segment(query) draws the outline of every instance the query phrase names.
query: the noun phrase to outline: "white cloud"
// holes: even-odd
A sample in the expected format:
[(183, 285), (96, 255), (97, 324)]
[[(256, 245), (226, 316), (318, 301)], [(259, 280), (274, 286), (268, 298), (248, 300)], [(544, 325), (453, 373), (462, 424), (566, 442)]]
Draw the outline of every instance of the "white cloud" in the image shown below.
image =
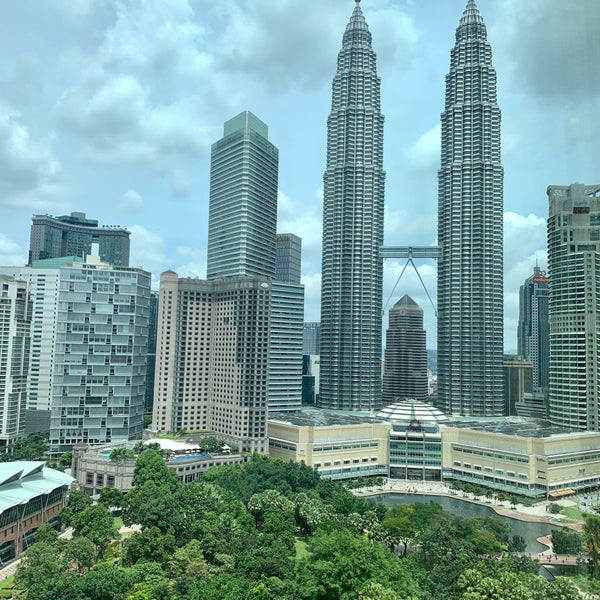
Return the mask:
[(119, 209), (124, 212), (131, 213), (139, 212), (143, 207), (143, 198), (136, 190), (130, 189), (122, 195), (119, 201)]
[(50, 139), (32, 135), (20, 112), (0, 102), (0, 204), (33, 208), (37, 210), (50, 209), (61, 206), (58, 196), (61, 190), (58, 181), (61, 168), (53, 153)]
[(417, 141), (409, 150), (409, 157), (414, 168), (434, 172), (439, 165), (440, 159), (441, 131), (441, 126), (439, 123), (433, 127), (422, 135)]
[(0, 233), (0, 265), (7, 266), (15, 266), (27, 264), (27, 251), (7, 236)]
[(498, 40), (498, 46), (510, 58), (512, 75), (516, 84), (521, 85), (530, 93), (550, 101), (571, 103), (596, 96), (600, 91), (600, 79), (597, 75), (597, 67), (600, 62), (600, 3), (596, 0), (578, 0), (572, 3), (561, 0), (505, 0), (500, 4), (494, 38)]
[(191, 247), (183, 246), (176, 246), (176, 256), (179, 261), (185, 261), (173, 269), (178, 273), (180, 277), (190, 277), (202, 279), (206, 279), (206, 251)]
[(157, 273), (165, 269), (164, 265), (168, 263), (164, 248), (164, 240), (161, 234), (149, 230), (144, 226), (136, 224), (128, 227), (131, 232), (131, 250), (130, 265), (142, 268), (153, 273)]

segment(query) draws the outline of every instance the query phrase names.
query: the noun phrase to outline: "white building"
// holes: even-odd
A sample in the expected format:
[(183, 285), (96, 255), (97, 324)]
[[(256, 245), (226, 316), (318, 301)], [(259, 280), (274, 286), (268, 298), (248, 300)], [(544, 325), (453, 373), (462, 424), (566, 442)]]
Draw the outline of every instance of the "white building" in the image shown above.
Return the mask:
[(31, 320), (31, 305), (27, 282), (17, 281), (12, 278), (0, 275), (0, 452), (5, 451), (8, 446), (24, 433), (24, 416), (29, 360)]
[(551, 422), (573, 429), (600, 430), (600, 321), (597, 316), (600, 306), (600, 185), (586, 186), (578, 183), (568, 186), (550, 186), (547, 191), (549, 199), (548, 242), (549, 276), (550, 365), (549, 372), (549, 414)]

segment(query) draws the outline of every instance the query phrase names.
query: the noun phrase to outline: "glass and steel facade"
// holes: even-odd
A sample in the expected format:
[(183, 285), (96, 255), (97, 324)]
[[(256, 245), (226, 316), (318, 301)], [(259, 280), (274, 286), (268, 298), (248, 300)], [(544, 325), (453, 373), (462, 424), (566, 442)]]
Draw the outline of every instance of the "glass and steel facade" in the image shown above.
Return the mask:
[(526, 279), (524, 283), (520, 288), (519, 297), (518, 354), (533, 364), (533, 391), (548, 393), (549, 348), (548, 292), (549, 288), (549, 280), (545, 272), (536, 266), (533, 275)]
[(424, 401), (428, 399), (428, 381), (427, 366), (426, 333), (423, 327), (423, 311), (408, 295), (404, 295), (389, 311), (389, 325), (386, 335), (382, 401), (384, 406), (401, 400), (410, 399)]
[(92, 253), (92, 244), (97, 243), (100, 257), (102, 261), (118, 266), (129, 266), (130, 232), (123, 228), (116, 226), (109, 226), (99, 227), (97, 220), (87, 219), (85, 213), (74, 212), (69, 215), (54, 217), (47, 215), (33, 215), (32, 222), (29, 256), (29, 265), (35, 261), (70, 256), (74, 256), (81, 260)]
[(54, 375), (50, 419), (50, 449), (52, 453), (69, 452), (76, 443), (102, 444), (141, 438), (145, 399), (151, 274), (140, 269), (113, 266), (99, 263), (74, 264), (61, 268), (53, 366)]
[(379, 249), (383, 242), (384, 210), (383, 130), (384, 118), (380, 110), (380, 81), (376, 68), (376, 55), (371, 46), (371, 35), (359, 4), (357, 2), (345, 32), (332, 85), (332, 103), (327, 125), (327, 158), (324, 179), (321, 314), (321, 370), (320, 407), (347, 410), (369, 410), (381, 406), (382, 278), (382, 262), (379, 256)]
[(247, 275), (267, 276), (273, 278), (275, 274), (278, 170), (278, 150), (268, 139), (268, 127), (250, 111), (246, 111), (224, 123), (224, 137), (212, 145), (211, 159), (207, 278)]
[(456, 32), (456, 43), (451, 52), (450, 69), (446, 79), (445, 107), (441, 119), (441, 165), (439, 171), (438, 239), (441, 250), (438, 266), (438, 406), (449, 414), (475, 416), (503, 415), (504, 406), (503, 383), (503, 169), (501, 163), (500, 127), (501, 117), (496, 96), (496, 74), (492, 64), (492, 51), (487, 39), (486, 27), (474, 1), (469, 0)]
[(550, 350), (549, 385), (549, 415), (552, 422), (572, 429), (599, 430), (600, 424), (599, 390), (600, 378), (600, 323), (598, 319), (598, 311), (600, 307), (600, 185), (574, 184), (570, 186), (550, 186), (547, 191), (549, 202), (548, 235)]

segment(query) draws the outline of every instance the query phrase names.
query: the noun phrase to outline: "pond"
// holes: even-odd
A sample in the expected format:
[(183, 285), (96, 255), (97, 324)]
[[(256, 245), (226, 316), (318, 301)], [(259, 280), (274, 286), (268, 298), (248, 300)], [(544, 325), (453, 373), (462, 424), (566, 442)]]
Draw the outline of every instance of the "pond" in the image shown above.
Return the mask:
[(390, 506), (401, 503), (409, 504), (433, 502), (440, 505), (445, 511), (464, 518), (497, 516), (507, 520), (510, 528), (510, 536), (519, 535), (523, 537), (527, 544), (526, 548), (527, 552), (539, 553), (547, 549), (545, 545), (538, 543), (537, 538), (551, 533), (552, 530), (561, 529), (561, 527), (546, 523), (525, 521), (497, 514), (491, 507), (467, 501), (451, 496), (442, 496), (419, 494), (407, 494), (387, 493), (369, 497), (368, 499)]

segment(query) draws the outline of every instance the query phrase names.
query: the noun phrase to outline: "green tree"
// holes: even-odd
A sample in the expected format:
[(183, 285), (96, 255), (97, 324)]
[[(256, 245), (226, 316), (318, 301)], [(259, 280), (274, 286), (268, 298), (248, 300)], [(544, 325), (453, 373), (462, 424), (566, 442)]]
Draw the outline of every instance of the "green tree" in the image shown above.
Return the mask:
[(119, 490), (115, 488), (108, 488), (106, 487), (101, 489), (100, 494), (98, 499), (98, 503), (104, 506), (109, 509), (114, 508), (120, 509), (127, 504), (126, 496)]
[(358, 600), (399, 600), (399, 597), (395, 591), (385, 587), (378, 583), (373, 581), (368, 581), (360, 591), (358, 596)]
[(79, 585), (82, 595), (85, 600), (114, 600), (121, 597), (133, 587), (134, 583), (134, 579), (132, 574), (111, 564), (104, 563), (91, 570), (86, 572), (80, 579)]
[(64, 548), (64, 556), (70, 568), (75, 570), (81, 574), (92, 567), (95, 563), (97, 559), (97, 548), (93, 541), (85, 537), (77, 537), (68, 541)]
[(132, 481), (133, 487), (140, 487), (149, 480), (161, 486), (165, 486), (174, 491), (181, 484), (175, 471), (167, 466), (163, 457), (159, 451), (153, 449), (149, 449), (140, 454), (137, 460)]
[(413, 556), (401, 561), (388, 550), (378, 544), (374, 544), (346, 529), (332, 529), (332, 531), (319, 530), (309, 542), (310, 554), (298, 563), (295, 578), (296, 587), (295, 592), (298, 600), (354, 600), (368, 581), (375, 581), (397, 593), (400, 598), (418, 598), (421, 594), (418, 581), (422, 579), (423, 573)]
[(583, 540), (583, 546), (589, 557), (588, 563), (591, 577), (596, 578), (600, 578), (600, 516), (596, 515), (585, 515), (584, 519)]
[(74, 537), (83, 537), (87, 538), (94, 543), (98, 550), (99, 556), (103, 556), (104, 550), (111, 541), (117, 537), (118, 532), (114, 524), (113, 518), (109, 511), (103, 506), (98, 504), (87, 507), (73, 518), (73, 533)]
[(124, 541), (122, 549), (122, 561), (125, 566), (130, 566), (139, 562), (153, 562), (166, 564), (177, 548), (177, 543), (175, 537), (171, 534), (164, 534), (156, 527), (152, 527), (141, 532), (136, 532)]
[(413, 518), (416, 511), (413, 505), (407, 504), (398, 504), (391, 507), (382, 523), (382, 525), (389, 538), (391, 547), (399, 544), (403, 544), (403, 556), (407, 555), (408, 546), (415, 538), (417, 534), (417, 529), (414, 523)]
[(92, 505), (92, 499), (85, 492), (78, 490), (74, 490), (69, 493), (67, 504), (59, 514), (59, 520), (62, 525), (67, 526), (71, 526), (74, 518), (80, 513), (88, 507)]
[(59, 459), (58, 463), (60, 467), (64, 469), (66, 468), (70, 468), (72, 464), (72, 456), (73, 456), (72, 452), (64, 452), (59, 458)]
[(559, 530), (553, 530), (551, 535), (552, 547), (555, 553), (560, 554), (579, 554), (582, 550), (582, 537), (580, 533), (569, 528), (564, 527)]

